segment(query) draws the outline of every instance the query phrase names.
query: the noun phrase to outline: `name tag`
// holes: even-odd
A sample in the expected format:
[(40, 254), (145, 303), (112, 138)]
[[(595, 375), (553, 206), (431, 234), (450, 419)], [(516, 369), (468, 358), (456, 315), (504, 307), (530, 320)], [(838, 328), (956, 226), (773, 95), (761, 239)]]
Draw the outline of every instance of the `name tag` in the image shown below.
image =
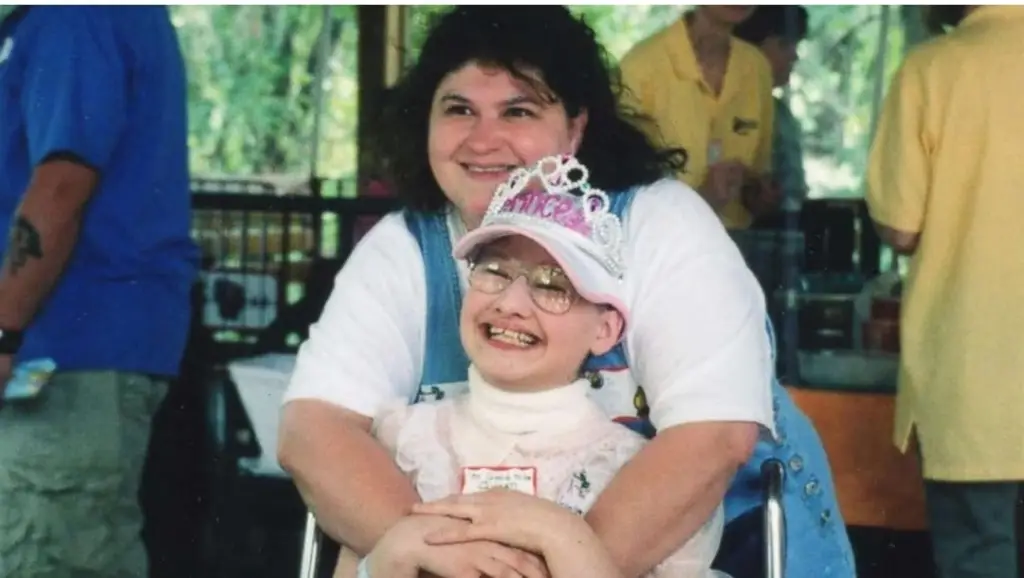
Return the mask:
[(497, 489), (512, 490), (535, 496), (537, 492), (537, 479), (535, 467), (499, 467), (462, 467), (462, 475), (461, 494), (472, 494)]

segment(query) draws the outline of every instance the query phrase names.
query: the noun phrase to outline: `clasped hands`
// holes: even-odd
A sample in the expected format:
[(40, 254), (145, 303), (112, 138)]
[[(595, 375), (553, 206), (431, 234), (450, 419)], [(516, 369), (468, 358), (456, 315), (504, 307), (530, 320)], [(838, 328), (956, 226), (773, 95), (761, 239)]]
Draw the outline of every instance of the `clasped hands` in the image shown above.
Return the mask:
[(561, 537), (573, 534), (577, 525), (586, 523), (582, 518), (550, 501), (517, 492), (500, 490), (468, 495), (453, 496), (436, 502), (414, 505), (412, 514), (396, 523), (382, 538), (368, 557), (370, 572), (374, 578), (417, 578), (425, 574), (445, 578), (550, 578), (543, 556), (544, 549)]
[(770, 177), (758, 173), (736, 160), (723, 160), (709, 166), (707, 174), (699, 192), (715, 210), (719, 211), (731, 202), (738, 199), (755, 216), (771, 213), (778, 208), (782, 198), (781, 191)]

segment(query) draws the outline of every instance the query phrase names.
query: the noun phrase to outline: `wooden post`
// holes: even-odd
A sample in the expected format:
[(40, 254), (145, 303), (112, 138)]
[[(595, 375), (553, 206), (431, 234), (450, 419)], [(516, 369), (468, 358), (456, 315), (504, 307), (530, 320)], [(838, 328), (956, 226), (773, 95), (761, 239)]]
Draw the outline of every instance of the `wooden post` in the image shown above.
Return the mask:
[(358, 51), (358, 110), (357, 145), (358, 165), (356, 182), (359, 191), (364, 190), (367, 180), (371, 178), (370, 169), (374, 163), (368, 158), (365, 144), (372, 129), (372, 121), (377, 115), (379, 105), (386, 87), (386, 67), (388, 6), (372, 5), (361, 5), (357, 7), (359, 32)]

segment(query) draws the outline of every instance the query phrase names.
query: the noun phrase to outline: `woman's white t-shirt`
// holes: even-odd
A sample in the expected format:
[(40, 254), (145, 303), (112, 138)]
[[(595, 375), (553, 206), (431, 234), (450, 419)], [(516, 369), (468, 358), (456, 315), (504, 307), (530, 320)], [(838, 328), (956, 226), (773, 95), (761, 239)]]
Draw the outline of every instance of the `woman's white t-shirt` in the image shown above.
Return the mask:
[[(771, 386), (773, 363), (765, 325), (765, 305), (762, 290), (714, 212), (694, 190), (672, 178), (639, 189), (625, 216), (626, 297), (631, 321), (627, 334), (628, 377), (608, 379), (593, 395), (611, 416), (636, 416), (633, 400), (637, 383), (643, 387), (653, 425), (661, 429), (684, 423), (718, 421), (756, 422), (774, 434)], [(386, 216), (361, 240), (337, 276), (332, 293), (321, 316), (298, 352), (296, 367), (284, 400), (317, 399), (372, 417), (397, 400), (412, 400), (419, 389), (426, 331), (426, 281), (421, 251), (399, 212)], [(448, 221), (453, 239), (463, 233), (455, 216)], [(460, 278), (465, 291), (467, 269), (460, 263)]]

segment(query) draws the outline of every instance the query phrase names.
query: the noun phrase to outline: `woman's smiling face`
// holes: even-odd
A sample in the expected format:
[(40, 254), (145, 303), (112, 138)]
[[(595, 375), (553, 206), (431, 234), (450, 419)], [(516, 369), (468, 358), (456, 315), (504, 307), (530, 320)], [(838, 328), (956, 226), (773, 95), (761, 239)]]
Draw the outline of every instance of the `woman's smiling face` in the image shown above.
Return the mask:
[(514, 168), (532, 165), (545, 156), (576, 153), (586, 122), (586, 113), (569, 119), (563, 104), (544, 92), (544, 85), (538, 82), (534, 85), (516, 77), (502, 68), (484, 66), (471, 62), (449, 74), (440, 82), (433, 98), (429, 122), (428, 153), (430, 167), (440, 188), (458, 210), (467, 226), (474, 229), (479, 223), (497, 186), (506, 180)]

